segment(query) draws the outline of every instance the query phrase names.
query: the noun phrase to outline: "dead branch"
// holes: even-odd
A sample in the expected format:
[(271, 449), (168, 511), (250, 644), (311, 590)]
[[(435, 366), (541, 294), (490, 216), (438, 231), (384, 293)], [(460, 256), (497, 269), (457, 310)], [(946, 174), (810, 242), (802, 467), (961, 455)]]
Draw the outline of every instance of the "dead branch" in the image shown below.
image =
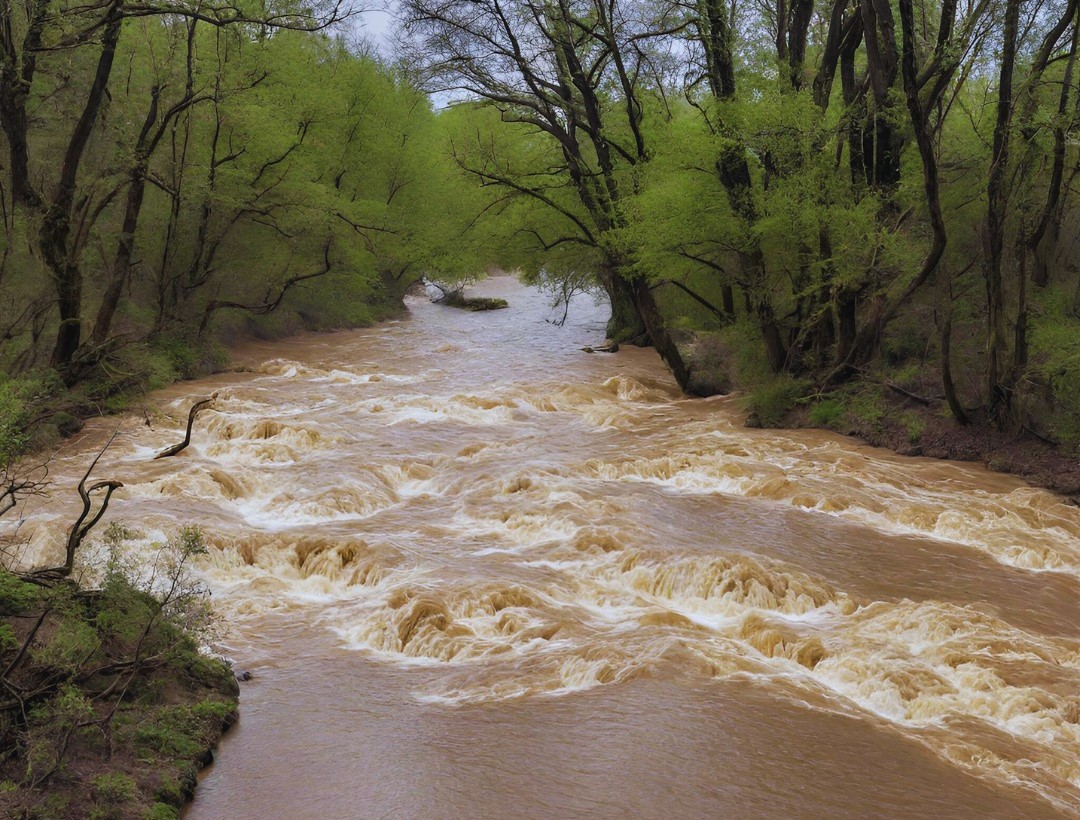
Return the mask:
[[(47, 465), (41, 465), (25, 473), (19, 474), (9, 473), (5, 470), (0, 470), (0, 482), (4, 482), (0, 488), (0, 518), (14, 508), (22, 498), (33, 495), (40, 495), (44, 494), (48, 485), (47, 479), (48, 471)], [(33, 474), (38, 470), (44, 470), (44, 476), (39, 478)]]
[(193, 404), (189, 411), (185, 435), (182, 441), (169, 447), (155, 455), (154, 460), (175, 455), (187, 448), (190, 444), (193, 425), (198, 414), (212, 405), (218, 397), (218, 393), (216, 392), (209, 397)]
[[(114, 491), (124, 486), (120, 481), (113, 480), (99, 481), (87, 487), (87, 482), (93, 469), (112, 443), (119, 431), (118, 426), (91, 462), (77, 487), (78, 492), (83, 502), (83, 509), (69, 531), (64, 565), (59, 567), (46, 568), (29, 573), (24, 579), (32, 582), (47, 583), (70, 576), (74, 565), (75, 556), (85, 538), (103, 516)], [(101, 505), (95, 514), (91, 517), (93, 502), (91, 495), (101, 490), (105, 490)]]

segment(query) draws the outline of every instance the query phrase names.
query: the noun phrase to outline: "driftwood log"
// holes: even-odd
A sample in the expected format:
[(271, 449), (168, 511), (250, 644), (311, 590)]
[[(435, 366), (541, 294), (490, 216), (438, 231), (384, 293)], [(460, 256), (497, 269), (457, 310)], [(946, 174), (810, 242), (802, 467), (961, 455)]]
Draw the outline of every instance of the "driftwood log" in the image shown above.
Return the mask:
[(216, 392), (209, 397), (201, 400), (192, 405), (189, 411), (185, 435), (182, 441), (169, 447), (155, 455), (154, 460), (175, 455), (187, 448), (190, 444), (193, 425), (198, 414), (203, 410), (211, 406), (217, 398), (218, 393)]

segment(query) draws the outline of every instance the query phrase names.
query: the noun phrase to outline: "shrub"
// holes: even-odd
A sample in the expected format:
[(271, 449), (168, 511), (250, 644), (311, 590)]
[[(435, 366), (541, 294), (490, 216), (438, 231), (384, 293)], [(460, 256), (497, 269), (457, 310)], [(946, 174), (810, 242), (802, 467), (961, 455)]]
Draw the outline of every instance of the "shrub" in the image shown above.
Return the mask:
[(23, 581), (11, 572), (0, 568), (0, 615), (13, 615), (20, 614), (28, 610), (37, 602), (40, 591), (39, 587)]
[(171, 805), (161, 802), (157, 802), (152, 805), (143, 816), (145, 820), (176, 820), (179, 816), (179, 810)]
[(162, 780), (154, 795), (159, 805), (165, 805), (170, 808), (174, 806), (181, 806), (184, 801), (184, 791), (180, 784), (175, 778), (167, 777)]
[(855, 394), (849, 404), (849, 410), (855, 418), (864, 423), (879, 428), (884, 418), (885, 408), (883, 399), (879, 391), (872, 389)]
[(204, 751), (233, 708), (230, 704), (216, 701), (205, 701), (191, 706), (178, 706), (161, 709), (152, 721), (135, 729), (135, 740), (148, 750), (171, 757), (180, 758), (194, 758)]
[(819, 402), (810, 410), (809, 417), (810, 423), (815, 426), (826, 427), (834, 427), (843, 417), (845, 410), (843, 403), (837, 399), (828, 399)]
[(24, 380), (13, 380), (0, 383), (0, 466), (8, 465), (23, 452), (29, 441), (29, 434), (26, 426), (30, 415), (28, 400), (32, 387)]
[(133, 778), (121, 772), (113, 772), (100, 775), (92, 780), (92, 796), (96, 802), (113, 805), (127, 803), (135, 798), (137, 787)]
[(763, 427), (775, 427), (782, 424), (784, 417), (795, 405), (804, 394), (809, 385), (807, 381), (780, 378), (757, 389), (750, 397), (750, 407), (753, 420)]
[(74, 671), (91, 655), (99, 644), (97, 631), (89, 624), (76, 617), (65, 617), (60, 623), (51, 639), (45, 646), (32, 651), (36, 663), (52, 669)]
[(917, 413), (909, 412), (903, 414), (902, 419), (907, 435), (908, 442), (913, 445), (917, 444), (921, 439), (925, 426), (925, 419)]

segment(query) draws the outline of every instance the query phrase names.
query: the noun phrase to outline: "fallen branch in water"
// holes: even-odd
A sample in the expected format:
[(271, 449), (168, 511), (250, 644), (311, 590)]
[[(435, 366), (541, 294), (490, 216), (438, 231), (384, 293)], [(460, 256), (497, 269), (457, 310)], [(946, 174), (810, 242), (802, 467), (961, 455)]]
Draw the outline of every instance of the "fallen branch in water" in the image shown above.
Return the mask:
[(199, 401), (192, 405), (189, 412), (185, 435), (182, 441), (167, 448), (154, 456), (154, 460), (175, 455), (187, 448), (190, 444), (193, 425), (198, 414), (203, 410), (213, 404), (219, 394), (216, 392), (208, 398)]

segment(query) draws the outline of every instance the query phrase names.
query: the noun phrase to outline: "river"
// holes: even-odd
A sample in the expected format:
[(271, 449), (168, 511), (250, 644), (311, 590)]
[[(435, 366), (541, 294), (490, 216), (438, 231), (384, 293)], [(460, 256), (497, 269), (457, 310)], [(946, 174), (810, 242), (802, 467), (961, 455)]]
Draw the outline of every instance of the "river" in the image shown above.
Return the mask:
[[(1047, 818), (1080, 816), (1080, 511), (1046, 492), (969, 464), (902, 458), (825, 432), (746, 430), (736, 399), (684, 399), (653, 351), (590, 354), (580, 348), (601, 341), (606, 308), (579, 297), (565, 326), (550, 325), (547, 299), (507, 278), (495, 278), (478, 290), (510, 300), (509, 310), (474, 314), (411, 300), (409, 317), (374, 328), (245, 345), (235, 357), (248, 370), (176, 385), (152, 397), (165, 418), (128, 419), (94, 474), (124, 481), (109, 512), (148, 545), (187, 523), (200, 525), (212, 550), (198, 568), (226, 625), (221, 648), (255, 677), (242, 685), (241, 721), (225, 740), (185, 816), (188, 820), (413, 817)], [(56, 459), (53, 476), (72, 484), (113, 421), (106, 419)], [(71, 511), (59, 493), (33, 516), (33, 543), (40, 551), (61, 536)], [(155, 451), (179, 439), (190, 402), (217, 390), (219, 400), (196, 423), (193, 446), (173, 459), (151, 460)]]

